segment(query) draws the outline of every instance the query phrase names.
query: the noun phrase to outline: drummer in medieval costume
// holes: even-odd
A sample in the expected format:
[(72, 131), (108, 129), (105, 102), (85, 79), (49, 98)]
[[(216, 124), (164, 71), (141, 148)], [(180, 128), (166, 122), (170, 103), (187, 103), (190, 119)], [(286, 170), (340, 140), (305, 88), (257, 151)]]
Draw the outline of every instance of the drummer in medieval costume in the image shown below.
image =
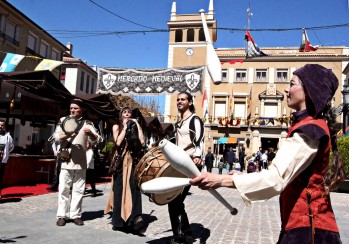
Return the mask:
[[(187, 92), (180, 92), (177, 97), (177, 106), (180, 117), (178, 121), (175, 125), (175, 140), (172, 141), (185, 151), (192, 159), (195, 165), (201, 170), (202, 166), (204, 155), (204, 126), (202, 121), (195, 113), (195, 108), (193, 102), (193, 98), (191, 94)], [(189, 191), (190, 186), (186, 186), (181, 193), (172, 201), (168, 204), (168, 208), (173, 235), (173, 237), (170, 241), (170, 243), (187, 243), (191, 244), (194, 241), (190, 227), (188, 217), (185, 208), (184, 201)]]
[(113, 135), (116, 146), (115, 153), (120, 155), (122, 158), (122, 162), (120, 167), (113, 176), (113, 192), (114, 200), (110, 199), (112, 202), (112, 229), (116, 231), (120, 231), (128, 233), (139, 234), (145, 225), (141, 215), (142, 213), (142, 208), (141, 193), (135, 184), (134, 177), (134, 173), (135, 167), (141, 157), (143, 156), (142, 151), (145, 140), (142, 129), (137, 120), (132, 117), (132, 109), (129, 107), (125, 107), (121, 109), (119, 117), (119, 122), (113, 126)]
[(67, 219), (71, 219), (76, 225), (80, 226), (84, 224), (81, 218), (82, 210), (81, 211), (82, 200), (85, 188), (86, 173), (87, 165), (86, 153), (87, 141), (94, 143), (98, 143), (102, 141), (101, 137), (91, 121), (85, 120), (83, 116), (85, 109), (84, 103), (79, 99), (73, 99), (70, 104), (70, 116), (60, 118), (53, 137), (57, 141), (61, 144), (61, 148), (58, 154), (62, 161), (61, 168), (61, 172), (59, 178), (59, 185), (57, 219), (56, 225), (61, 226), (65, 226)]
[[(260, 173), (242, 174), (233, 170), (230, 175), (217, 175), (209, 173), (205, 173), (191, 180), (192, 184), (204, 189), (214, 189), (220, 187), (233, 187), (237, 188), (245, 202), (249, 203), (269, 199), (280, 194), (281, 230), (277, 244), (308, 243), (341, 243), (339, 232), (330, 198), (330, 193), (345, 176), (343, 159), (338, 150), (336, 142), (335, 109), (331, 108), (334, 95), (338, 87), (338, 79), (330, 69), (317, 64), (308, 64), (292, 72), (293, 76), (288, 87), (285, 91), (287, 99), (287, 105), (294, 110), (292, 123), (286, 140), (282, 141), (277, 153), (267, 170)], [(325, 179), (325, 175), (328, 171), (330, 166), (329, 161), (331, 148), (332, 150), (332, 166), (329, 176)]]

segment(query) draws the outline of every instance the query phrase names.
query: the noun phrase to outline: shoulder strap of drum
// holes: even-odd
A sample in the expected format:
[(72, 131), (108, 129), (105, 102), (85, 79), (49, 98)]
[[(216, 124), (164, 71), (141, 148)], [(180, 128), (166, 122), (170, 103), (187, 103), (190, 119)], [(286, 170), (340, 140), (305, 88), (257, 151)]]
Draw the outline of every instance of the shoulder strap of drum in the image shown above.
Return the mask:
[(86, 122), (88, 121), (84, 120), (80, 120), (76, 129), (75, 132), (78, 133), (85, 123)]

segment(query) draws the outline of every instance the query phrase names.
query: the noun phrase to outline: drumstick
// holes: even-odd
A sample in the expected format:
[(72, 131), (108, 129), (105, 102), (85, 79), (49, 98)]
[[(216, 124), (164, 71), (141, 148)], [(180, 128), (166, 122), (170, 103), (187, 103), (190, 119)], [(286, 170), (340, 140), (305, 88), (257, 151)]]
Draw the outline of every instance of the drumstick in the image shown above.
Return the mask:
[(207, 69), (211, 77), (211, 78), (216, 85), (220, 84), (222, 80), (222, 72), (221, 63), (214, 49), (210, 35), (208, 29), (205, 16), (204, 11), (202, 8), (200, 11), (201, 17), (203, 24), (203, 28), (205, 37), (207, 44), (207, 52), (206, 59)]
[(190, 185), (189, 181), (191, 180), (189, 178), (169, 177), (160, 177), (148, 181), (141, 184), (141, 190), (143, 193), (147, 193), (158, 194), (165, 193)]
[[(159, 144), (158, 148), (161, 150), (171, 165), (173, 167), (180, 172), (187, 176), (191, 178), (195, 176), (199, 176), (201, 173), (195, 165), (192, 160), (186, 152), (182, 149), (176, 145), (165, 139), (163, 139)], [(208, 190), (211, 194), (225, 206), (233, 215), (237, 214), (237, 209), (232, 207), (216, 190)]]

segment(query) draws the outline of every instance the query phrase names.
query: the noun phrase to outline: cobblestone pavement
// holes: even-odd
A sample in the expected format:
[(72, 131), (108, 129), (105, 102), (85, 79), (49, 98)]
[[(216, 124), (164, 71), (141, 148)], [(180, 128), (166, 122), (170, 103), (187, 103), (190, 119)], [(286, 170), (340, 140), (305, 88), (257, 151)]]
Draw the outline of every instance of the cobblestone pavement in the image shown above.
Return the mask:
[[(54, 224), (57, 205), (57, 193), (53, 193), (39, 196), (24, 198), (19, 201), (7, 202), (2, 201), (0, 205), (0, 243), (8, 242), (29, 243), (66, 243), (70, 241), (74, 243), (138, 243), (165, 243), (172, 235), (167, 209), (167, 205), (159, 206), (149, 201), (147, 196), (143, 196), (143, 209), (144, 219), (149, 223), (142, 237), (111, 230), (111, 220), (110, 215), (104, 215), (103, 211), (110, 192), (110, 183), (100, 185), (96, 188), (102, 191), (98, 197), (92, 198), (87, 194), (83, 201), (83, 218), (86, 226), (80, 227), (70, 223), (63, 227), (58, 227)], [(196, 243), (276, 243), (280, 227), (278, 198), (276, 197), (265, 202), (255, 203), (246, 207), (235, 189), (222, 188), (218, 190), (227, 200), (230, 204), (238, 209), (237, 215), (231, 215), (227, 209), (206, 191), (202, 191), (196, 187), (191, 187), (190, 193), (185, 200), (186, 208)], [(332, 193), (331, 198), (343, 243), (349, 243), (349, 194), (339, 193)]]

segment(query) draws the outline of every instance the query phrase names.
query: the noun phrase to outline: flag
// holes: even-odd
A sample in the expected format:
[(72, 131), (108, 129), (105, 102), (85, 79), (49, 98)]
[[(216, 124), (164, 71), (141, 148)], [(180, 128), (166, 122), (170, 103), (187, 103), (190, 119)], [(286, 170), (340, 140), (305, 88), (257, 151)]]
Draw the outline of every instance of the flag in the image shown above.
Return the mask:
[(251, 107), (252, 91), (252, 86), (250, 89), (250, 92), (248, 96), (247, 97), (247, 112), (248, 114), (247, 119), (249, 120), (251, 117), (252, 112), (251, 111)]
[(229, 103), (229, 109), (230, 117), (233, 118), (234, 114), (234, 97), (233, 92), (233, 88), (232, 86), (232, 90)]
[(7, 53), (5, 58), (2, 63), (0, 68), (0, 72), (10, 72), (14, 71), (19, 62), (25, 57), (25, 56), (17, 54), (9, 53)]
[(208, 115), (208, 102), (206, 89), (205, 88), (202, 100), (203, 116), (203, 118), (206, 118)]
[(265, 54), (260, 50), (250, 34), (248, 30), (246, 30), (245, 35), (245, 40), (247, 41), (246, 52), (247, 57), (251, 57), (266, 56), (266, 54)]
[(65, 62), (60, 61), (47, 59), (43, 59), (37, 66), (34, 70), (36, 71), (41, 70), (47, 70), (51, 71), (60, 65), (64, 63)]
[(318, 46), (313, 46), (311, 45), (309, 40), (305, 29), (303, 27), (302, 39), (301, 46), (300, 44), (299, 52), (305, 52), (316, 51), (318, 48)]

